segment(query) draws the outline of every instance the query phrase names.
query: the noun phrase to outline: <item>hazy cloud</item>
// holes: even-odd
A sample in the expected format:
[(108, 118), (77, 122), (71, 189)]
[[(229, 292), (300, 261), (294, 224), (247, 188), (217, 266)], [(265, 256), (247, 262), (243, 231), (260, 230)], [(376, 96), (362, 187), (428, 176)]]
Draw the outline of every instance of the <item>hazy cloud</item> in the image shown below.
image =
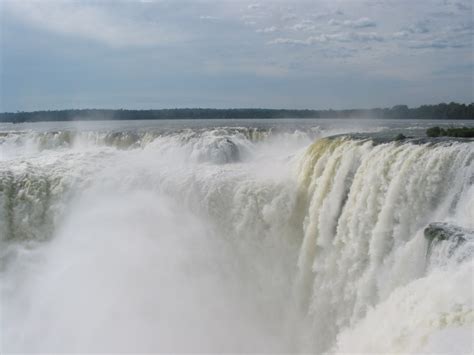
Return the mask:
[(312, 21), (306, 20), (299, 23), (293, 24), (295, 25), (290, 26), (290, 30), (291, 29), (295, 31), (312, 31), (316, 29), (317, 28), (314, 22)]
[[(96, 106), (106, 98), (111, 105), (134, 106), (133, 98), (139, 98), (145, 107), (143, 97), (160, 97), (160, 101), (175, 106), (185, 105), (232, 106), (237, 103), (245, 104), (248, 97), (264, 106), (282, 104), (281, 98), (307, 106), (320, 106), (323, 96), (329, 106), (339, 106), (351, 100), (360, 87), (350, 83), (364, 81), (369, 94), (362, 97), (361, 105), (395, 99), (399, 102), (436, 100), (430, 94), (434, 85), (447, 101), (454, 95), (472, 99), (472, 74), (455, 68), (472, 68), (474, 31), (471, 0), (402, 1), (398, 0), (304, 0), (300, 1), (272, 0), (179, 0), (86, 0), (80, 1), (44, 0), (0, 0), (2, 15), (2, 70), (3, 105), (13, 110), (27, 107), (30, 97), (51, 98), (43, 107), (74, 106), (78, 99), (85, 105)], [(409, 95), (403, 88), (406, 82), (419, 88), (419, 95)], [(340, 95), (336, 102), (324, 92), (324, 87), (333, 87)], [(436, 76), (444, 68), (451, 68), (452, 74), (441, 78)], [(279, 89), (278, 100), (273, 94)]]
[(67, 36), (79, 37), (104, 43), (113, 47), (136, 46), (150, 46), (178, 41), (184, 38), (183, 33), (175, 29), (167, 28), (154, 22), (148, 22), (136, 21), (128, 17), (115, 14), (100, 6), (92, 6), (87, 3), (69, 2), (9, 1), (4, 4), (7, 14), (14, 16), (23, 22), (35, 27)]
[(376, 26), (376, 22), (372, 20), (367, 17), (361, 17), (361, 18), (354, 20), (346, 20), (342, 21), (334, 19), (330, 19), (328, 22), (329, 25), (336, 26), (343, 26), (355, 28), (361, 28), (374, 27)]
[(292, 13), (288, 13), (281, 16), (281, 19), (284, 21), (290, 21), (298, 19), (298, 16), (296, 14)]
[(247, 7), (248, 9), (253, 10), (258, 9), (262, 6), (258, 3), (253, 3), (255, 4), (249, 4)]
[(304, 39), (278, 38), (268, 42), (268, 44), (285, 44), (308, 45), (312, 45), (317, 43), (340, 42), (348, 43), (349, 42), (371, 42), (373, 41), (380, 42), (385, 39), (381, 36), (374, 32), (365, 33), (351, 32), (343, 32), (339, 33), (325, 34), (320, 34), (315, 36), (311, 36)]
[(260, 29), (257, 30), (258, 33), (271, 33), (277, 31), (277, 27), (273, 26), (269, 27), (268, 27)]
[(214, 16), (200, 16), (199, 18), (202, 20), (207, 20), (212, 21), (219, 20), (219, 18)]
[(418, 41), (413, 41), (409, 42), (408, 46), (409, 48), (418, 49), (425, 49), (429, 48), (436, 49), (443, 49), (450, 48), (455, 49), (460, 48), (464, 48), (468, 46), (468, 44), (464, 43), (455, 42), (442, 40), (443, 39), (434, 39), (436, 40)]
[(472, 13), (472, 2), (470, 3), (456, 2), (455, 5), (456, 6), (458, 10), (463, 11), (471, 11)]
[(408, 27), (406, 30), (407, 31), (411, 33), (416, 33), (421, 34), (430, 32), (429, 26), (427, 21), (420, 21)]

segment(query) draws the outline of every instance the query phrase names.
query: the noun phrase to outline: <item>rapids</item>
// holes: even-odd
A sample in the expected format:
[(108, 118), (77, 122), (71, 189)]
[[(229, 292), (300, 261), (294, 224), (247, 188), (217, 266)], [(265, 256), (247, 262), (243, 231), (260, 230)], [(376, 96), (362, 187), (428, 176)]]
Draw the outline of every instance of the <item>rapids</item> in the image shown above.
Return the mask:
[[(417, 140), (421, 125), (412, 128), (406, 125), (324, 126), (310, 122), (271, 126), (238, 122), (234, 125), (197, 124), (193, 126), (139, 129), (127, 126), (119, 129), (64, 127), (4, 127), (0, 136), (0, 212), (1, 352), (313, 352), (346, 353), (443, 352), (466, 353), (474, 351), (473, 270), (474, 237), (466, 234), (461, 243), (447, 237), (435, 243), (426, 238), (424, 230), (432, 222), (444, 222), (468, 233), (474, 231), (474, 144), (472, 140)], [(390, 140), (401, 128), (416, 138), (400, 141)]]

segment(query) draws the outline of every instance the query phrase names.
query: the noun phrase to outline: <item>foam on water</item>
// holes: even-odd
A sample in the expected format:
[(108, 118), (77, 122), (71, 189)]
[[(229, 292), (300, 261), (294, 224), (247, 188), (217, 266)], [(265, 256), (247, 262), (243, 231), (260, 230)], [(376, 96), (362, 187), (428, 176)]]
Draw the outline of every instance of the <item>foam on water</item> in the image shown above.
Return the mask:
[(326, 130), (313, 127), (294, 130), (277, 130), (235, 127), (196, 128), (152, 132), (44, 131), (6, 132), (0, 140), (0, 207), (2, 322), (1, 352), (179, 352), (372, 352), (376, 353), (442, 351), (446, 349), (474, 350), (469, 334), (473, 329), (473, 240), (454, 245), (448, 240), (430, 245), (422, 232), (430, 222), (445, 222), (470, 230), (474, 229), (474, 144), (470, 141), (427, 142), (423, 144), (392, 142), (377, 144), (370, 139), (320, 138), (345, 129)]

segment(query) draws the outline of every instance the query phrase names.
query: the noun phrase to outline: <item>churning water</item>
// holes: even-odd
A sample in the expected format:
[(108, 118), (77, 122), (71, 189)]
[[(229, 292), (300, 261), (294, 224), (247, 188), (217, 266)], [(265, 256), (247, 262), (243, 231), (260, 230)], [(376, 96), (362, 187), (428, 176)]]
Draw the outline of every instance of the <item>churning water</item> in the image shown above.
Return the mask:
[[(434, 122), (289, 120), (197, 121), (46, 123), (0, 126), (0, 210), (1, 352), (344, 352), (361, 353), (432, 352), (473, 353), (474, 145), (472, 140), (426, 140), (417, 138)], [(416, 138), (399, 141), (390, 140), (399, 132)]]

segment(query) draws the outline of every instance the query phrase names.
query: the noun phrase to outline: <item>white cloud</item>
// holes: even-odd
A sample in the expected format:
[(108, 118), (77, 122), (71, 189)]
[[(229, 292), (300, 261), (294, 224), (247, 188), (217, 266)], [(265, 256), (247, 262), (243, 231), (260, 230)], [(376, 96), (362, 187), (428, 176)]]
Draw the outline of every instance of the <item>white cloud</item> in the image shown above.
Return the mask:
[[(428, 4), (422, 1), (377, 0), (377, 6), (370, 6), (369, 0), (304, 0), (300, 1), (274, 0), (188, 0), (184, 1), (168, 0), (143, 1), (133, 0), (71, 0), (38, 0), (34, 2), (27, 0), (0, 0), (1, 4), (7, 11), (3, 18), (11, 34), (17, 28), (22, 31), (17, 40), (19, 44), (26, 43), (28, 38), (19, 38), (25, 33), (37, 31), (37, 36), (46, 38), (48, 42), (64, 44), (63, 39), (56, 35), (67, 36), (68, 48), (74, 48), (78, 41), (84, 39), (123, 49), (121, 54), (132, 62), (143, 60), (142, 68), (155, 68), (156, 75), (175, 72), (202, 74), (203, 62), (222, 63), (218, 73), (243, 72), (277, 73), (285, 67), (291, 76), (319, 72), (326, 73), (338, 72), (342, 69), (383, 74), (390, 72), (388, 76), (411, 80), (415, 74), (428, 73), (438, 67), (472, 61), (472, 37), (474, 30), (470, 11), (462, 11), (457, 0), (433, 0)], [(334, 58), (349, 58), (351, 64), (342, 68)], [(269, 57), (275, 62), (255, 69)], [(206, 25), (218, 20), (219, 29)], [(159, 45), (173, 43), (164, 52)], [(135, 51), (136, 46), (147, 47), (146, 51)], [(449, 12), (449, 16), (435, 16), (432, 14)], [(301, 46), (297, 50), (285, 46)], [(28, 26), (16, 26), (20, 21)], [(469, 0), (462, 3), (469, 5)]]
[(367, 32), (363, 33), (357, 32), (353, 32), (348, 35), (348, 40), (351, 41), (369, 42), (374, 41), (379, 42), (384, 41), (384, 37), (374, 32)]
[(310, 41), (306, 40), (295, 39), (287, 38), (277, 38), (275, 39), (270, 41), (266, 43), (272, 45), (280, 44), (287, 45), (310, 45), (311, 43)]
[(90, 5), (86, 3), (68, 2), (11, 1), (7, 1), (4, 6), (8, 14), (31, 26), (67, 36), (73, 36), (101, 42), (113, 47), (140, 46), (150, 46), (182, 40), (184, 35), (176, 30), (169, 29), (152, 22), (140, 22), (126, 16), (118, 16), (104, 6)]
[(273, 26), (269, 27), (268, 27), (261, 29), (259, 29), (255, 32), (260, 33), (271, 33), (277, 31), (277, 27)]
[(361, 18), (354, 20), (346, 20), (342, 21), (334, 19), (330, 19), (328, 22), (329, 25), (336, 26), (344, 26), (354, 28), (361, 28), (374, 27), (376, 26), (376, 22), (366, 17), (361, 17)]
[(363, 17), (356, 20), (350, 21), (351, 20), (345, 21), (344, 20), (344, 24), (351, 27), (358, 28), (375, 27), (376, 25), (375, 21), (372, 20), (366, 17)]
[(305, 46), (312, 45), (318, 43), (341, 42), (380, 42), (384, 40), (383, 36), (377, 34), (373, 32), (360, 33), (356, 32), (343, 32), (339, 33), (325, 34), (320, 34), (315, 36), (311, 36), (304, 39), (278, 38), (268, 42), (268, 44), (280, 44), (307, 45)]
[(396, 32), (392, 34), (392, 38), (397, 39), (403, 39), (408, 37), (409, 36), (409, 32), (405, 31), (400, 31)]
[(200, 20), (207, 20), (212, 21), (219, 20), (219, 18), (214, 16), (200, 16), (200, 18), (199, 16)]
[(377, 42), (383, 41), (383, 37), (374, 32), (366, 32), (362, 33), (358, 32), (341, 32), (343, 33), (328, 34), (324, 34), (316, 37), (320, 43), (321, 42), (337, 41), (338, 42), (364, 42), (379, 41)]
[(312, 31), (316, 29), (316, 26), (312, 21), (306, 20), (289, 27), (291, 29), (295, 31)]
[(426, 21), (420, 21), (406, 28), (406, 32), (407, 31), (413, 34), (418, 33), (416, 34), (421, 34), (430, 32), (429, 28), (428, 27), (428, 22)]
[(248, 9), (253, 10), (258, 9), (262, 6), (258, 3), (253, 3), (255, 4), (251, 4), (247, 6)]

